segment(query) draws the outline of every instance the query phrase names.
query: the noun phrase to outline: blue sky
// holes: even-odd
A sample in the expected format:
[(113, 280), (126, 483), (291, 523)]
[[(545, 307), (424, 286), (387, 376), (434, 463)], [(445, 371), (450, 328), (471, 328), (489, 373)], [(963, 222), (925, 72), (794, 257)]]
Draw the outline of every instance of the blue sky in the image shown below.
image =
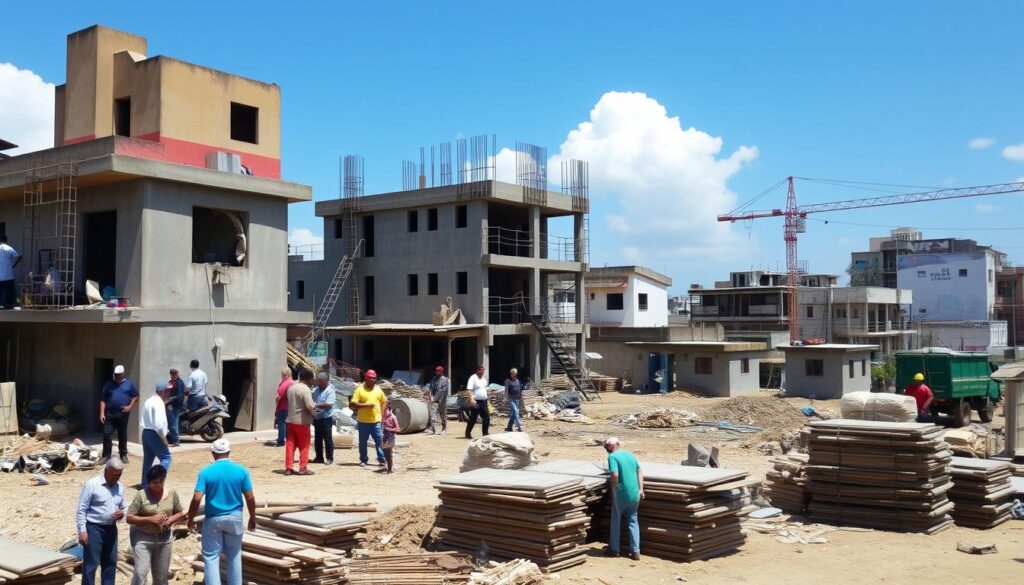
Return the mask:
[[(367, 193), (400, 189), (402, 160), (417, 158), (419, 147), (478, 133), (496, 133), (501, 147), (521, 140), (547, 146), (550, 154), (590, 158), (592, 179), (591, 258), (593, 264), (639, 263), (670, 274), (679, 293), (690, 283), (710, 283), (732, 270), (784, 265), (781, 219), (724, 227), (713, 219), (789, 175), (938, 187), (983, 184), (1024, 178), (1024, 153), (1011, 148), (1024, 143), (1023, 2), (717, 2), (430, 2), (297, 3), (263, 2), (174, 2), (140, 9), (138, 3), (112, 2), (9, 3), (0, 22), (0, 60), (59, 84), (65, 79), (65, 36), (96, 22), (147, 36), (151, 54), (163, 54), (281, 85), (283, 96), (283, 172), (285, 179), (313, 185), (316, 200), (337, 197), (339, 155), (355, 152), (366, 158)], [(866, 249), (867, 238), (903, 224), (923, 227), (927, 236), (973, 237), (1024, 261), (1021, 224), (1024, 196), (999, 197), (837, 213), (810, 224), (799, 249), (812, 270), (843, 273), (852, 250)], [(811, 183), (798, 184), (798, 202), (818, 202), (873, 194)], [(311, 203), (290, 209), (290, 228), (321, 232)], [(0, 101), (0, 137), (17, 133)], [(785, 192), (768, 195), (760, 207), (783, 207)], [(568, 133), (589, 120), (593, 126), (569, 140)], [(975, 138), (993, 139), (986, 148), (969, 148)]]

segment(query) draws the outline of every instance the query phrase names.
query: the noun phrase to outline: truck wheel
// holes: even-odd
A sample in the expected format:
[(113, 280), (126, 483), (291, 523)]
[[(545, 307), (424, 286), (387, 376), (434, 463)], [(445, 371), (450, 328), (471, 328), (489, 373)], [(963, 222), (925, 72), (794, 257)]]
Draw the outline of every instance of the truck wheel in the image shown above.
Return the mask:
[(969, 401), (965, 399), (961, 399), (954, 405), (953, 412), (953, 418), (954, 426), (959, 428), (969, 425), (971, 421), (971, 413), (972, 409)]
[(987, 423), (991, 422), (993, 420), (995, 408), (995, 404), (989, 396), (985, 396), (982, 407), (977, 409), (981, 421)]
[(212, 421), (204, 426), (201, 430), (199, 434), (202, 439), (207, 442), (212, 442), (221, 438), (224, 434), (222, 426), (219, 421)]

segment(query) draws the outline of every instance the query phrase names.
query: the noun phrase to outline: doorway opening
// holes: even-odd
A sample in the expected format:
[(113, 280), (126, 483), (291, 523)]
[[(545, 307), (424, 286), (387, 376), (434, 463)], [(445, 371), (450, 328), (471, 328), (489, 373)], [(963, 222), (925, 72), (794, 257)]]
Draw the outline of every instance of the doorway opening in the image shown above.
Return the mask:
[(222, 392), (229, 404), (229, 412), (230, 416), (225, 425), (225, 431), (250, 431), (255, 430), (256, 402), (256, 374), (257, 360), (253, 359), (240, 359), (222, 361)]
[(83, 273), (86, 280), (91, 280), (96, 282), (101, 293), (107, 288), (116, 288), (117, 211), (115, 210), (100, 212), (84, 213), (84, 226), (85, 244)]

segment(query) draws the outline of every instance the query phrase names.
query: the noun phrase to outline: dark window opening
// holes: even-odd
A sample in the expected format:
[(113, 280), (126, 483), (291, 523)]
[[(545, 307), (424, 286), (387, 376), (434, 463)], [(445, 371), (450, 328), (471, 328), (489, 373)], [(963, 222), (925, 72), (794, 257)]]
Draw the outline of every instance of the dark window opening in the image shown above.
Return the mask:
[(708, 375), (712, 374), (713, 359), (709, 357), (695, 357), (695, 374), (702, 375)]
[(114, 100), (114, 124), (115, 134), (119, 136), (131, 137), (131, 98), (127, 97)]
[(407, 232), (418, 232), (418, 210), (412, 210), (407, 212)]
[(854, 378), (855, 376), (854, 364), (854, 360), (849, 360), (849, 378)]
[(258, 143), (258, 108), (233, 102), (230, 105), (230, 136), (232, 140), (241, 141), (256, 144)]
[(624, 306), (624, 301), (622, 293), (608, 293), (606, 299), (606, 310), (623, 310)]
[(192, 240), (193, 263), (217, 263), (235, 266), (244, 266), (247, 253), (247, 216), (241, 212), (193, 207)]
[(104, 212), (85, 213), (83, 217), (84, 233), (84, 263), (83, 272), (85, 279), (96, 282), (101, 293), (106, 289), (116, 289), (117, 219), (117, 211), (107, 211)]
[(375, 285), (373, 276), (367, 276), (364, 280), (364, 314), (367, 316), (373, 316), (375, 312), (374, 299)]
[(824, 361), (820, 359), (807, 359), (805, 362), (805, 375), (810, 376), (824, 376)]
[(296, 298), (302, 301), (305, 297), (305, 284), (304, 280), (296, 280)]
[(410, 274), (407, 276), (408, 286), (408, 296), (414, 296), (418, 295), (418, 274)]
[(438, 228), (438, 208), (429, 208), (428, 211), (428, 225), (427, 227), (428, 231), (436, 231)]
[(334, 352), (333, 356), (336, 360), (341, 361), (343, 360), (343, 338), (334, 338)]
[(370, 339), (363, 339), (363, 347), (362, 356), (359, 356), (363, 362), (369, 361), (375, 359), (375, 344), (374, 340)]
[(968, 270), (966, 269), (959, 269), (958, 273), (959, 275), (959, 277), (967, 277), (968, 275)]
[(648, 311), (648, 295), (645, 293), (639, 293), (638, 295), (639, 311)]
[(809, 318), (813, 318), (814, 316), (814, 310), (813, 306), (807, 306), (806, 309), (806, 317)]
[(366, 257), (373, 257), (375, 252), (374, 239), (374, 216), (370, 215), (362, 217), (364, 246), (363, 255)]
[(740, 364), (741, 374), (750, 374), (750, 362), (749, 358), (742, 358)]
[(468, 294), (468, 272), (457, 272), (457, 294)]
[(343, 228), (343, 222), (342, 218), (334, 218), (334, 238), (339, 239), (343, 238), (344, 233)]
[(456, 228), (466, 228), (468, 224), (468, 209), (466, 205), (460, 205), (456, 207)]
[(428, 295), (438, 295), (438, 273), (428, 273)]

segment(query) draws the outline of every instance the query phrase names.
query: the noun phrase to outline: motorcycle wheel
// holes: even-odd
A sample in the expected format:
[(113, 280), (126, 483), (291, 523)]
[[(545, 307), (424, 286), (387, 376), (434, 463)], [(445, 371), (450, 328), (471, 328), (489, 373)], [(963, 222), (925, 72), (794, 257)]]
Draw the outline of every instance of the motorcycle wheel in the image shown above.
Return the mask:
[(222, 425), (219, 421), (211, 421), (200, 430), (199, 435), (205, 442), (212, 442), (221, 438), (224, 433)]

